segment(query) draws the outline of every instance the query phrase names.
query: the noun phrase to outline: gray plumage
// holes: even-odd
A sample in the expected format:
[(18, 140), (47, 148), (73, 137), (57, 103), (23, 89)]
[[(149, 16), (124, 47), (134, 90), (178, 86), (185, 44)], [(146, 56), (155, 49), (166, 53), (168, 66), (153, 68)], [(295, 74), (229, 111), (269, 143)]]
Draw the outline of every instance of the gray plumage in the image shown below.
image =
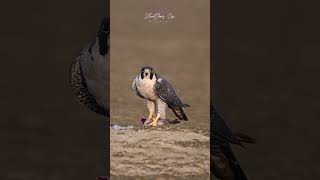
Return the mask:
[(109, 19), (104, 18), (101, 23), (99, 31), (95, 41), (83, 50), (79, 56), (75, 58), (70, 67), (70, 84), (73, 91), (79, 103), (84, 105), (91, 110), (101, 115), (109, 116), (109, 95), (108, 91), (109, 83), (109, 42)]
[(132, 85), (132, 89), (135, 95), (139, 97), (147, 100), (147, 106), (149, 110), (150, 114), (147, 122), (149, 122), (152, 117), (156, 117), (156, 119), (165, 119), (165, 110), (167, 106), (169, 107), (178, 118), (180, 120), (188, 120), (188, 119), (184, 112), (182, 108), (189, 107), (189, 105), (183, 103), (177, 95), (174, 89), (170, 83), (165, 79), (159, 75), (155, 73), (153, 67), (143, 67), (139, 75), (137, 75), (133, 81)]
[(182, 108), (187, 107), (190, 105), (184, 104), (182, 102), (176, 94), (176, 93), (172, 86), (167, 80), (156, 74), (157, 79), (156, 83), (154, 87), (156, 93), (168, 106), (179, 119), (180, 120), (185, 120), (187, 121), (188, 119), (184, 112)]

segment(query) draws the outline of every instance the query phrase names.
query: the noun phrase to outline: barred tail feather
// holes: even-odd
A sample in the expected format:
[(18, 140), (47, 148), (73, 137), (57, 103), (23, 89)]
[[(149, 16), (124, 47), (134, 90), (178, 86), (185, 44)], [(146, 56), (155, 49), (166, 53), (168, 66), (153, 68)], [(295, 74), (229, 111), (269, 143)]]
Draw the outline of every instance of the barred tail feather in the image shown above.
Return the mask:
[(218, 152), (219, 153), (213, 154), (213, 157), (216, 156), (216, 158), (220, 158), (222, 160), (218, 161), (215, 161), (214, 163), (214, 167), (216, 167), (215, 172), (214, 172), (219, 179), (223, 179), (242, 180), (248, 180), (248, 179), (245, 174), (241, 168), (239, 163), (236, 158), (230, 146), (228, 145), (226, 146), (221, 146)]
[(179, 120), (183, 120), (188, 121), (188, 119), (182, 108), (172, 108), (173, 113), (176, 115)]
[(239, 141), (242, 142), (246, 143), (255, 144), (256, 142), (256, 140), (255, 139), (250, 137), (251, 136), (245, 135), (247, 134), (240, 133), (236, 132), (238, 133), (234, 133), (234, 134)]

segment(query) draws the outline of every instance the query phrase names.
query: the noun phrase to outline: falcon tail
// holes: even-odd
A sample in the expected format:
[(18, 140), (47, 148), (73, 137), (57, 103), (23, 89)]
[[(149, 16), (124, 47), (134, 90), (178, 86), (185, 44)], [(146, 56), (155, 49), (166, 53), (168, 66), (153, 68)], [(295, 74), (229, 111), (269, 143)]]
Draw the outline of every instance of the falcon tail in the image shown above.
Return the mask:
[(178, 108), (176, 106), (175, 108), (171, 108), (173, 112), (177, 117), (179, 120), (183, 120), (188, 121), (188, 119), (182, 108)]
[(238, 133), (234, 133), (235, 137), (241, 142), (252, 144), (255, 144), (256, 142), (257, 141), (253, 138), (245, 134), (237, 132)]
[(239, 163), (236, 158), (230, 146), (228, 145), (226, 146), (221, 146), (219, 150), (215, 153), (211, 155), (211, 157), (213, 164), (211, 171), (215, 174), (215, 176), (222, 180), (248, 180), (248, 179), (245, 174), (241, 168)]
[(231, 149), (231, 147), (229, 146), (225, 148), (222, 149), (224, 150), (222, 150), (224, 154), (229, 160), (229, 161), (233, 175), (236, 180), (248, 180), (245, 174), (241, 168), (240, 165)]

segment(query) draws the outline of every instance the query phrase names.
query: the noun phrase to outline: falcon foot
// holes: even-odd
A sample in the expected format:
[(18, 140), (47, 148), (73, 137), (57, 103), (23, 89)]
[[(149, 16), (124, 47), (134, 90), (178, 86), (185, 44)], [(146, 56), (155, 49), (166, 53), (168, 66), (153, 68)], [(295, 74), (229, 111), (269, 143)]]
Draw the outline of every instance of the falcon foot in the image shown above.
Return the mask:
[(157, 127), (158, 123), (158, 119), (154, 118), (153, 119), (152, 123), (148, 124), (148, 126), (150, 126)]
[[(157, 126), (172, 124), (173, 126), (173, 124), (177, 124), (181, 122), (182, 121), (180, 121), (177, 119), (172, 120), (166, 119), (159, 119), (157, 122)], [(152, 126), (150, 125), (154, 122), (150, 122), (153, 120), (149, 119), (149, 120), (146, 118), (142, 117), (141, 120), (141, 126)]]
[(141, 116), (141, 120), (142, 126), (148, 126), (148, 124), (149, 124), (154, 120), (152, 119), (151, 119), (147, 118), (149, 119), (142, 117)]

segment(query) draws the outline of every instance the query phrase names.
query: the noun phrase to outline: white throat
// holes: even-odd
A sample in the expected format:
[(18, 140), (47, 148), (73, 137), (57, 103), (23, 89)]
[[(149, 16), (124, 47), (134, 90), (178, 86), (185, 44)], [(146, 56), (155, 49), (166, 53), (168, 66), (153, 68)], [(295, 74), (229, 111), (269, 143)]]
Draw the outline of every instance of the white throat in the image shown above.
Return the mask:
[(137, 79), (138, 79), (136, 83), (137, 88), (141, 95), (148, 98), (152, 100), (156, 100), (156, 94), (154, 90), (154, 86), (156, 82), (156, 78), (155, 76), (151, 79), (148, 77), (144, 77), (143, 80), (139, 74)]

